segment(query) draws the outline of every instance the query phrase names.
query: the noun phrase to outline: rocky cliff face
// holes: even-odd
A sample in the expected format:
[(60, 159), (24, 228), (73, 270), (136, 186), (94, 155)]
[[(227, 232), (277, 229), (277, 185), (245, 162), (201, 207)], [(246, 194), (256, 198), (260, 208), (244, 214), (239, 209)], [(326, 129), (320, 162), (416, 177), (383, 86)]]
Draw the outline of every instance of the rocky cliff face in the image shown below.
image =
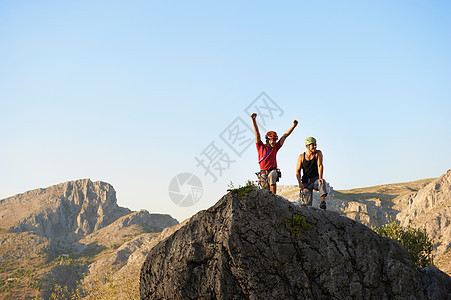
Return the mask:
[(15, 232), (32, 231), (38, 235), (50, 238), (54, 240), (64, 240), (68, 242), (74, 242), (91, 233), (110, 224), (120, 217), (132, 212), (117, 205), (116, 192), (110, 184), (102, 182), (92, 182), (88, 179), (84, 179), (60, 184), (44, 189), (38, 189), (4, 199), (0, 201), (0, 227)]
[(265, 190), (256, 190), (243, 195), (228, 193), (215, 206), (192, 217), (187, 224), (151, 249), (141, 270), (140, 281), (141, 299), (191, 299), (195, 298), (212, 299), (447, 299), (451, 293), (451, 278), (436, 268), (417, 269), (405, 249), (395, 242), (379, 236), (365, 226), (331, 211), (320, 211), (314, 208), (300, 207)]
[(444, 174), (413, 195), (407, 198), (404, 202), (406, 204), (397, 216), (397, 218), (403, 226), (411, 226), (417, 228), (425, 228), (427, 233), (434, 240), (434, 247), (436, 250), (435, 254), (443, 254), (451, 249), (451, 169)]

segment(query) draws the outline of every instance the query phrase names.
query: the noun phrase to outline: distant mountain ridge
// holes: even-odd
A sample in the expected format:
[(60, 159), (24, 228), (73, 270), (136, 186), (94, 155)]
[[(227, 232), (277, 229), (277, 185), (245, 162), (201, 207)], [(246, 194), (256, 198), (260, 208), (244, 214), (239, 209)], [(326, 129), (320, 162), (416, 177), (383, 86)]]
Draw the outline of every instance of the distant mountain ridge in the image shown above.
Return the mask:
[[(396, 219), (397, 214), (404, 208), (405, 199), (410, 196), (415, 194), (421, 189), (436, 179), (435, 177), (430, 179), (424, 179), (410, 182), (387, 184), (362, 188), (356, 188), (348, 190), (335, 190), (328, 183), (327, 209), (333, 211), (343, 213), (348, 217), (368, 226), (380, 227), (388, 222), (392, 219)], [(293, 202), (297, 202), (299, 198), (299, 189), (297, 185), (283, 185), (278, 188), (278, 194)], [(318, 193), (314, 192), (313, 206), (319, 206), (320, 197)]]
[(0, 201), (0, 228), (15, 232), (22, 232), (31, 231), (38, 235), (56, 240), (63, 240), (70, 243), (75, 242), (85, 236), (110, 224), (119, 218), (130, 213), (129, 209), (117, 206), (116, 192), (110, 184), (98, 181), (93, 183), (90, 179), (82, 179), (63, 183), (46, 188), (33, 190), (4, 199)]
[(160, 231), (169, 226), (179, 223), (168, 215), (150, 214), (146, 211), (135, 212), (117, 205), (116, 193), (113, 187), (109, 184), (101, 181), (93, 182), (89, 179), (80, 179), (82, 180), (71, 181), (52, 186), (45, 189), (41, 188), (0, 200), (0, 228), (14, 232), (25, 232), (30, 231), (38, 235), (55, 240), (73, 243), (113, 223), (122, 217), (131, 215), (123, 221), (122, 226), (126, 227), (134, 224), (139, 224), (151, 232)]
[[(110, 184), (99, 181), (93, 182), (89, 179), (80, 179), (30, 191), (0, 200), (0, 299), (4, 296), (13, 299), (38, 296), (48, 300), (55, 284), (72, 289), (76, 287), (76, 282), (84, 278), (86, 274), (93, 273), (91, 267), (97, 266), (96, 261), (104, 261), (103, 267), (99, 267), (100, 272), (106, 268), (117, 270), (136, 260), (128, 258), (135, 252), (138, 260), (148, 252), (146, 244), (166, 228), (178, 224), (177, 220), (166, 214), (151, 214), (145, 210), (135, 212), (117, 205), (116, 192)], [(124, 243), (128, 244), (121, 249)]]
[[(341, 191), (335, 191), (330, 187), (330, 194), (327, 198), (328, 210), (337, 212), (366, 225), (378, 227), (386, 224), (391, 220), (398, 220), (403, 227), (410, 226), (416, 228), (425, 229), (434, 244), (434, 259), (444, 272), (451, 274), (451, 168), (438, 178), (426, 179), (410, 182), (384, 185)], [(299, 190), (297, 186), (280, 186), (281, 195), (293, 202), (297, 202)], [(318, 206), (319, 196), (315, 194), (313, 206)]]

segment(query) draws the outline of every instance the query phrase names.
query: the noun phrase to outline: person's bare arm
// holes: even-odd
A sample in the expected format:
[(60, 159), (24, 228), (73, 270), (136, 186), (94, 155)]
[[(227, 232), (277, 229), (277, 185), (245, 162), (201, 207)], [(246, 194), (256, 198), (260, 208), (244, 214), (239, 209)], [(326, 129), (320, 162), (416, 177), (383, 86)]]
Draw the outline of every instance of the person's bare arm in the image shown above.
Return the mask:
[(254, 112), (251, 116), (254, 130), (255, 134), (256, 143), (258, 144), (261, 140), (261, 138), (258, 127), (256, 120), (257, 114), (255, 113)]
[(318, 156), (317, 161), (318, 165), (319, 181), (322, 183), (326, 182), (325, 181), (323, 178), (323, 169), (324, 171), (323, 162), (323, 155), (321, 151), (319, 150), (317, 150)]
[(286, 138), (292, 133), (296, 126), (297, 126), (298, 122), (299, 121), (295, 120), (294, 119), (292, 127), (286, 132), (284, 134), (280, 139), (279, 142), (280, 145), (282, 146)]
[(296, 170), (296, 176), (298, 181), (299, 187), (302, 190), (304, 187), (302, 183), (301, 176), (302, 164), (303, 154), (300, 154), (298, 158)]

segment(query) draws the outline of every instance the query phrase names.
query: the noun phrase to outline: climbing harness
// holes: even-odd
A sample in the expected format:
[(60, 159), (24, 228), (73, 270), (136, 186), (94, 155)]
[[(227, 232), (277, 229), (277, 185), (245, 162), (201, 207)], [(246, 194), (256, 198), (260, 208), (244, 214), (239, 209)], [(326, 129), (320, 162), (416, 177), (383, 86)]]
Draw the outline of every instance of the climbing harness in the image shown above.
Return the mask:
[(276, 181), (277, 183), (282, 176), (280, 169), (274, 167), (267, 170), (259, 170), (261, 171), (254, 173), (257, 175), (258, 181), (258, 185), (263, 189), (268, 189), (269, 191), (268, 175), (274, 170), (276, 170), (278, 174), (278, 176)]

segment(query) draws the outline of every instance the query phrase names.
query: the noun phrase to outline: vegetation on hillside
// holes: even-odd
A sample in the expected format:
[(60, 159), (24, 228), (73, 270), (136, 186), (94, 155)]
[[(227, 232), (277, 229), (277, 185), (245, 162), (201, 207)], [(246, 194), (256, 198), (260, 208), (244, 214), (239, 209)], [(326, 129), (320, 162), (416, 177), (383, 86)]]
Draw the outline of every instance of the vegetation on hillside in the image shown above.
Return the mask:
[(48, 249), (49, 243), (45, 238), (39, 237), (31, 233), (12, 233), (4, 230), (0, 235), (0, 299), (32, 298), (38, 296), (41, 292), (43, 288), (43, 275), (48, 269)]
[(115, 277), (116, 270), (112, 268), (94, 276), (87, 282), (83, 280), (77, 283), (77, 287), (71, 291), (67, 286), (55, 285), (52, 291), (50, 298), (52, 300), (66, 299), (69, 300), (99, 300), (122, 299), (134, 300), (140, 299), (139, 294), (139, 267), (134, 272), (122, 273), (119, 281), (116, 275)]
[(432, 255), (433, 245), (425, 230), (417, 229), (409, 227), (405, 228), (400, 225), (399, 221), (395, 220), (379, 228), (371, 228), (381, 236), (390, 238), (396, 241), (406, 248), (415, 264), (420, 267), (426, 267), (432, 264), (433, 260)]
[(92, 244), (82, 252), (75, 256), (67, 254), (57, 255), (50, 251), (48, 239), (37, 236), (30, 232), (22, 233), (10, 233), (5, 231), (0, 234), (0, 289), (0, 299), (43, 299), (50, 296), (54, 299), (139, 299), (138, 293), (139, 281), (139, 266), (135, 273), (125, 273), (117, 276), (116, 270), (109, 270), (91, 277), (89, 282), (80, 281), (76, 282), (77, 278), (73, 277), (67, 284), (62, 284), (61, 280), (53, 281), (54, 277), (66, 276), (68, 270), (74, 270), (74, 274), (82, 270), (87, 270), (88, 266), (103, 256), (111, 254), (131, 237), (124, 238), (122, 243), (115, 243), (108, 248)]

